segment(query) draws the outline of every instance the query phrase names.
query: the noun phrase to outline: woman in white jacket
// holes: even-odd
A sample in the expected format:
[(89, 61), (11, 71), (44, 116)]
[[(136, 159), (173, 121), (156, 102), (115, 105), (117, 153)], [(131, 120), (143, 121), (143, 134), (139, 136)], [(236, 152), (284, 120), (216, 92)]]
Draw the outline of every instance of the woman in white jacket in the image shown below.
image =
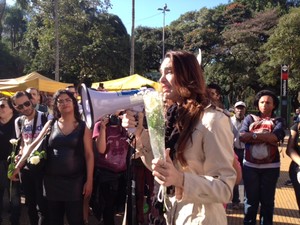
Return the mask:
[[(162, 74), (160, 81), (165, 98), (175, 103), (166, 112), (166, 160), (158, 159), (153, 159), (150, 148), (148, 132), (139, 123), (136, 131), (137, 149), (142, 156), (144, 163), (151, 169), (156, 181), (160, 184), (167, 187), (174, 187), (175, 192), (169, 192), (166, 202), (166, 211), (165, 216), (167, 224), (175, 224), (180, 225), (184, 224), (221, 225), (228, 224), (223, 203), (229, 202), (232, 196), (232, 192), (236, 179), (236, 173), (233, 167), (234, 154), (232, 149), (233, 139), (229, 118), (224, 114), (223, 110), (211, 104), (207, 92), (204, 77), (196, 58), (193, 54), (183, 51), (172, 51), (167, 53), (160, 69)], [(129, 112), (123, 119), (123, 125), (135, 125)]]

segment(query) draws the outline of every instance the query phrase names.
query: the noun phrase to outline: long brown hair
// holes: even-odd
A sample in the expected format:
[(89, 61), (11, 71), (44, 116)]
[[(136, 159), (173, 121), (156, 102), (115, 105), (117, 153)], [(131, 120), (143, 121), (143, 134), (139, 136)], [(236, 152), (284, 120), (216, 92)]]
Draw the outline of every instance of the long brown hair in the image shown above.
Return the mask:
[(186, 148), (187, 143), (189, 139), (192, 141), (192, 134), (197, 124), (204, 109), (210, 102), (208, 96), (207, 96), (205, 80), (203, 75), (202, 70), (195, 56), (191, 53), (184, 51), (171, 51), (166, 53), (166, 57), (171, 59), (172, 65), (172, 70), (174, 74), (174, 80), (175, 86), (180, 96), (180, 103), (178, 109), (178, 116), (176, 126), (180, 132), (180, 136), (177, 142), (177, 158), (183, 166), (187, 165), (186, 159), (184, 157), (184, 152)]

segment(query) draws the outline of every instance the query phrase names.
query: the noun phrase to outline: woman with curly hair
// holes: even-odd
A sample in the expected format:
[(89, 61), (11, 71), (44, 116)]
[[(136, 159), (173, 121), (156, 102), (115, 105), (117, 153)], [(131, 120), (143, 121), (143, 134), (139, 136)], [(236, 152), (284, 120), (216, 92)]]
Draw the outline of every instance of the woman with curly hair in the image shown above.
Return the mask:
[(258, 113), (256, 115), (252, 114), (247, 115), (243, 121), (240, 131), (240, 140), (245, 143), (245, 155), (243, 163), (243, 176), (245, 191), (244, 225), (255, 225), (258, 211), (260, 207), (259, 224), (268, 225), (273, 224), (274, 204), (275, 198), (276, 184), (280, 174), (280, 156), (278, 148), (278, 142), (283, 141), (285, 134), (284, 120), (280, 117), (276, 117), (275, 112), (279, 105), (279, 100), (274, 92), (267, 90), (261, 90), (256, 95), (254, 101), (254, 106), (258, 109)]

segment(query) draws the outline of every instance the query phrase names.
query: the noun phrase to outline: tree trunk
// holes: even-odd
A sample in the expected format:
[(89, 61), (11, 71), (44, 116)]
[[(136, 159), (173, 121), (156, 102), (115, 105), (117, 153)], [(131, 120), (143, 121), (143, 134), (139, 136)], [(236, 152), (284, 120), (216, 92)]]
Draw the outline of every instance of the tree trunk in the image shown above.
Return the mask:
[(135, 58), (134, 60), (135, 48), (135, 39), (134, 35), (135, 25), (135, 0), (132, 0), (132, 20), (131, 37), (131, 51), (130, 68), (130, 75), (134, 74), (134, 62)]

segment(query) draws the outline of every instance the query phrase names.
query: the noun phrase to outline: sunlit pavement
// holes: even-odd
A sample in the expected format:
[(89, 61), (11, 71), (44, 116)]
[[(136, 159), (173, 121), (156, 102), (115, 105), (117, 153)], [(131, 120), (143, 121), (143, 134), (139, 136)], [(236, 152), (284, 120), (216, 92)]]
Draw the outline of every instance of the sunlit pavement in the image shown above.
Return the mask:
[[(277, 186), (275, 200), (274, 225), (300, 225), (300, 218), (298, 209), (293, 188), (290, 184), (288, 187), (285, 183), (289, 178), (288, 170), (291, 161), (289, 157), (285, 153), (286, 149), (287, 139), (289, 137), (286, 137), (284, 143), (280, 148), (281, 154), (281, 170), (280, 177), (278, 181)], [(231, 209), (227, 209), (228, 225), (243, 225), (243, 208), (237, 210)], [(259, 216), (256, 220), (258, 221)]]

